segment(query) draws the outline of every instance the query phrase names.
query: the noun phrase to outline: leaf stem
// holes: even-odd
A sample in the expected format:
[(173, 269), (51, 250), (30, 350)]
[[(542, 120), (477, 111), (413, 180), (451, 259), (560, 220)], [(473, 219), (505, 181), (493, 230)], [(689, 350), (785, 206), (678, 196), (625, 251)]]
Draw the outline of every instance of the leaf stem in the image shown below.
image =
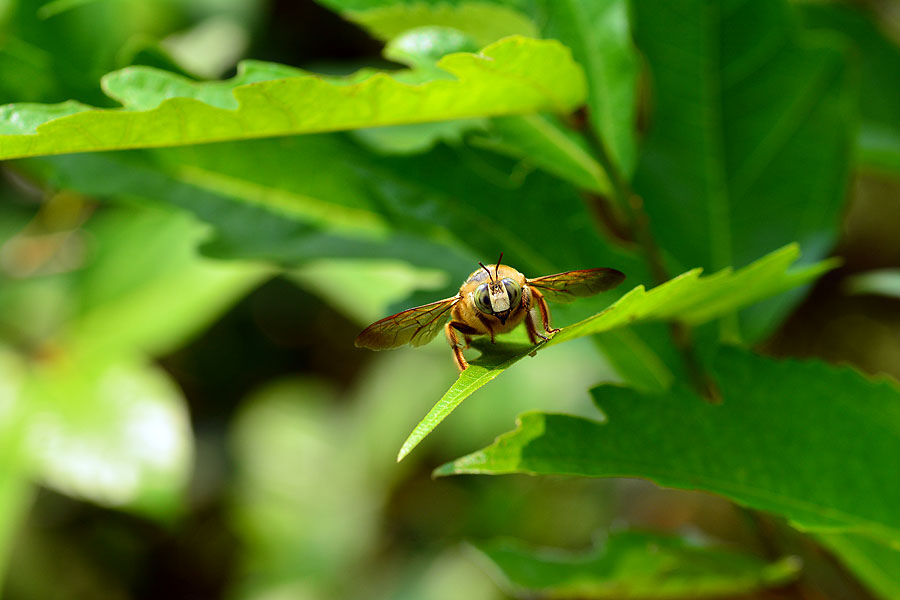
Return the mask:
[[(656, 243), (649, 226), (649, 217), (644, 209), (643, 199), (634, 191), (609, 154), (603, 141), (591, 127), (585, 127), (586, 135), (611, 183), (614, 195), (615, 206), (626, 219), (626, 224), (616, 223), (614, 229), (618, 231), (625, 230), (633, 241), (639, 245), (653, 277), (658, 286), (671, 278), (665, 266), (661, 251)], [(678, 321), (670, 323), (670, 333), (697, 392), (704, 398), (713, 403), (721, 403), (721, 395), (716, 384), (703, 367), (692, 342), (691, 328)], [(595, 201), (603, 203), (603, 199), (595, 196)], [(610, 215), (615, 215), (615, 211), (609, 211)]]

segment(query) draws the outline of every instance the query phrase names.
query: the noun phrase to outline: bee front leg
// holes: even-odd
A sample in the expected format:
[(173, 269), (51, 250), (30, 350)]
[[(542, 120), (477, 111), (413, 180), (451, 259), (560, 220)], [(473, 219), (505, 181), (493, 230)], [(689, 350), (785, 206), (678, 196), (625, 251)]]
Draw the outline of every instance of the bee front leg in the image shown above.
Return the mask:
[(460, 347), (456, 333), (456, 329), (453, 327), (454, 323), (447, 323), (444, 328), (446, 336), (454, 354), (454, 359), (459, 371), (461, 372), (468, 368), (469, 365), (464, 356)]
[(535, 300), (541, 314), (543, 327), (546, 332), (550, 334), (556, 333), (560, 329), (551, 327), (549, 309), (543, 296), (537, 289), (529, 288)]

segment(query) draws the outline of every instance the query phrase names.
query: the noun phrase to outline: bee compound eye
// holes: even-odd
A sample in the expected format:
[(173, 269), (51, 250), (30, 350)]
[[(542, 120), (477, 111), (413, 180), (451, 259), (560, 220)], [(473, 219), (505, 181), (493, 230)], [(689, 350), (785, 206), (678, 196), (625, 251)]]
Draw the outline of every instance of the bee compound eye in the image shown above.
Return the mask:
[(478, 286), (474, 293), (474, 301), (477, 309), (485, 313), (491, 313), (490, 295), (487, 283)]
[(519, 284), (513, 280), (505, 277), (502, 282), (507, 293), (509, 300), (510, 307), (515, 307), (519, 302), (521, 298), (521, 288)]

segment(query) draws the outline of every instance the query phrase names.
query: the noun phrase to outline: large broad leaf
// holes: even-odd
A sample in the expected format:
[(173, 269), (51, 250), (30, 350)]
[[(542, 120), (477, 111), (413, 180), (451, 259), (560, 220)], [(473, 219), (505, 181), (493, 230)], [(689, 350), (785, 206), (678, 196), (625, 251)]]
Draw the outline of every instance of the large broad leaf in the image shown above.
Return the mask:
[[(826, 41), (815, 41), (799, 35), (785, 0), (709, 2), (705, 0), (678, 0), (662, 3), (634, 3), (636, 40), (650, 64), (653, 97), (650, 129), (634, 181), (638, 193), (643, 197), (655, 238), (681, 267), (696, 266), (717, 269), (730, 265), (741, 266), (773, 248), (796, 240), (804, 250), (804, 261), (816, 261), (828, 252), (835, 238), (844, 199), (850, 151), (854, 132), (852, 97), (847, 82), (844, 54)], [(761, 308), (745, 324), (748, 337), (757, 338), (774, 327), (797, 297)]]
[(536, 549), (511, 541), (496, 541), (474, 545), (499, 573), (504, 586), (516, 597), (603, 599), (634, 598), (697, 598), (744, 594), (785, 583), (799, 572), (799, 562), (791, 557), (770, 563), (754, 556), (727, 549), (693, 543), (680, 538), (633, 531), (613, 533), (603, 545), (587, 553), (573, 553), (551, 548)]
[(801, 14), (807, 26), (838, 32), (848, 38), (855, 47), (860, 77), (859, 107), (861, 114), (861, 124), (857, 140), (857, 160), (865, 167), (885, 170), (900, 176), (900, 49), (895, 41), (888, 39), (880, 29), (872, 17), (856, 6), (838, 3), (801, 3)]
[[(311, 257), (344, 256), (386, 256), (449, 270), (459, 282), (481, 262), (492, 261), (504, 251), (508, 261), (531, 277), (579, 268), (611, 266), (628, 273), (635, 282), (646, 281), (641, 263), (633, 253), (609, 245), (597, 236), (592, 215), (576, 191), (541, 173), (531, 173), (525, 181), (513, 179), (514, 162), (485, 152), (442, 147), (416, 157), (375, 157), (341, 135), (315, 135), (142, 152), (73, 155), (24, 160), (21, 167), (57, 185), (100, 197), (125, 197), (176, 205), (215, 225), (220, 238), (213, 247), (217, 256), (261, 258), (291, 263)], [(424, 242), (439, 248), (440, 252), (426, 252)], [(259, 160), (246, 161), (248, 153)]]
[(536, 346), (517, 344), (480, 345), (483, 355), (470, 363), (470, 367), (461, 373), (458, 379), (418, 425), (403, 444), (398, 456), (400, 461), (467, 397), (520, 360), (545, 348), (573, 339), (627, 326), (637, 321), (662, 320), (677, 320), (693, 325), (698, 325), (810, 280), (834, 266), (826, 263), (793, 271), (787, 271), (800, 255), (797, 246), (788, 246), (736, 272), (725, 270), (704, 278), (700, 277), (701, 269), (695, 269), (649, 291), (642, 286), (636, 287), (607, 309), (576, 324), (563, 328), (549, 340)]
[[(571, 49), (575, 60), (584, 68), (587, 79), (587, 100), (589, 125), (606, 146), (613, 160), (625, 173), (632, 173), (636, 162), (635, 128), (636, 124), (638, 59), (632, 43), (626, 2), (622, 0), (542, 0), (531, 7), (535, 22), (540, 24), (542, 37), (558, 39)], [(382, 39), (391, 39), (412, 28), (426, 26), (450, 27), (466, 33), (483, 45), (511, 33), (537, 35), (537, 29), (529, 20), (512, 7), (495, 3), (465, 2), (457, 4), (391, 3), (374, 2), (365, 9), (351, 9), (354, 3), (329, 0), (324, 2), (342, 11), (344, 16), (360, 24)], [(496, 144), (528, 158), (536, 158), (538, 166), (553, 171), (554, 164), (549, 155), (561, 153), (556, 143), (562, 142), (562, 151), (570, 147), (561, 134), (548, 129), (548, 123), (516, 123), (513, 118), (494, 130), (498, 137)], [(608, 184), (597, 186), (593, 177), (571, 180), (593, 191), (609, 192)], [(525, 148), (518, 147), (523, 138), (528, 142)], [(583, 159), (578, 157), (572, 166), (577, 167)], [(542, 153), (539, 139), (548, 149)], [(589, 163), (588, 171), (600, 168)]]
[(783, 516), (798, 528), (823, 532), (851, 532), (893, 542), (900, 541), (900, 481), (895, 475), (895, 457), (900, 455), (900, 392), (894, 382), (870, 380), (850, 368), (834, 368), (820, 362), (780, 361), (753, 355), (745, 350), (724, 347), (714, 361), (712, 370), (724, 402), (713, 406), (682, 386), (667, 393), (643, 395), (632, 389), (606, 386), (593, 389), (594, 398), (605, 417), (600, 421), (555, 414), (525, 413), (515, 431), (499, 437), (493, 445), (440, 467), (436, 474), (480, 473), (489, 474), (511, 473), (564, 474), (598, 477), (642, 477), (668, 487), (703, 490), (723, 495), (743, 505)]
[[(403, 259), (419, 265), (463, 272), (478, 259), (460, 256), (459, 251), (430, 241), (416, 230), (388, 235), (390, 230), (368, 191), (365, 178), (353, 166), (352, 158), (366, 156), (346, 140), (316, 135), (268, 140), (258, 140), (147, 152), (115, 152), (39, 158), (19, 162), (20, 168), (53, 184), (99, 198), (127, 199), (146, 203), (172, 205), (186, 210), (216, 228), (202, 246), (204, 252), (220, 257), (261, 259), (289, 266), (308, 259), (328, 257), (358, 257)], [(249, 153), (258, 160), (245, 161)]]
[(345, 81), (306, 75), (275, 65), (248, 63), (233, 81), (196, 84), (175, 75), (144, 67), (129, 68), (108, 75), (104, 80), (105, 90), (125, 105), (125, 110), (99, 110), (75, 103), (56, 105), (8, 105), (0, 110), (0, 158), (145, 147), (168, 146), (349, 129), (385, 125), (532, 112), (543, 110), (569, 112), (585, 99), (584, 76), (566, 48), (557, 42), (511, 37), (487, 47), (478, 54), (458, 53), (445, 56), (438, 64), (450, 77), (417, 84), (405, 83), (385, 73), (362, 73)]

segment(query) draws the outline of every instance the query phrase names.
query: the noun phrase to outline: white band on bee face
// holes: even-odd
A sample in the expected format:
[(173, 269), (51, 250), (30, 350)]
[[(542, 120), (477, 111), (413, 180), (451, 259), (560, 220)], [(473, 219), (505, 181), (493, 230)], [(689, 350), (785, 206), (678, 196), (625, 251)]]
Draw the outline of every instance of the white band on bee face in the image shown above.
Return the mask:
[(507, 291), (501, 286), (497, 291), (490, 290), (490, 300), (492, 311), (496, 313), (509, 310), (510, 306), (510, 302)]

